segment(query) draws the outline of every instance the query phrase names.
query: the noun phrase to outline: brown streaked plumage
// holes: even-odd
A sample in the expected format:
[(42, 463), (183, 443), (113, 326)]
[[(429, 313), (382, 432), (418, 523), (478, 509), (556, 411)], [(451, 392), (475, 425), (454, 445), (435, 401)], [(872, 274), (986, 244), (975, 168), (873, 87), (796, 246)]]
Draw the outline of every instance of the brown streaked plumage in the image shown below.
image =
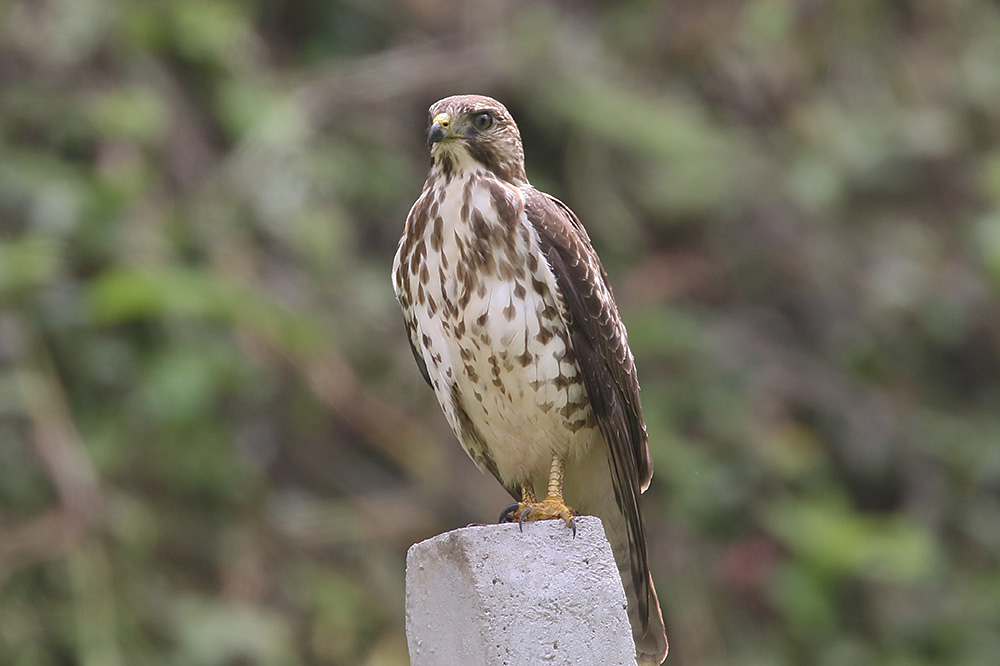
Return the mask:
[[(394, 287), (404, 315), (414, 356), (464, 449), (482, 470), (491, 472), (517, 501), (504, 515), (522, 520), (561, 518), (571, 524), (576, 511), (601, 517), (623, 579), (640, 665), (661, 663), (667, 650), (663, 621), (649, 571), (639, 497), (653, 476), (634, 363), (606, 274), (579, 219), (562, 202), (531, 187), (525, 174), (522, 144), (516, 124), (502, 104), (488, 97), (465, 95), (443, 99), (431, 106), (428, 142), (433, 162), (423, 190), (410, 212), (393, 266)], [(536, 490), (548, 489), (545, 499), (536, 501)]]

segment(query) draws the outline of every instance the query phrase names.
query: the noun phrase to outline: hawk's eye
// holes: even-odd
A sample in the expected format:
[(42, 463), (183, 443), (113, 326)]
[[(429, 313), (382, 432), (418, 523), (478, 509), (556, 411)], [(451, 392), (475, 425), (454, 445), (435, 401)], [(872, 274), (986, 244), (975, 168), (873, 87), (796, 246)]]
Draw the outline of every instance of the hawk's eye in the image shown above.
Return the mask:
[(483, 112), (475, 115), (472, 122), (474, 127), (480, 131), (489, 129), (492, 125), (494, 121), (493, 116), (487, 112)]

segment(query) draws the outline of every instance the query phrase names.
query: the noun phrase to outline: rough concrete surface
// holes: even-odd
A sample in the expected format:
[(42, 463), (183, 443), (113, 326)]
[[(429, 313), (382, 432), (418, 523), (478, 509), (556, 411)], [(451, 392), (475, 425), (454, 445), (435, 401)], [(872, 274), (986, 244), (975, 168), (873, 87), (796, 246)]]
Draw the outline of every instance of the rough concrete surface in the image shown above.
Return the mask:
[(523, 533), (516, 524), (476, 526), (455, 530), (416, 544), (408, 550), (406, 572), (406, 628), (411, 666), (476, 666), (566, 665), (635, 666), (635, 651), (622, 584), (600, 518), (584, 516), (577, 518), (577, 536), (560, 520), (525, 523)]

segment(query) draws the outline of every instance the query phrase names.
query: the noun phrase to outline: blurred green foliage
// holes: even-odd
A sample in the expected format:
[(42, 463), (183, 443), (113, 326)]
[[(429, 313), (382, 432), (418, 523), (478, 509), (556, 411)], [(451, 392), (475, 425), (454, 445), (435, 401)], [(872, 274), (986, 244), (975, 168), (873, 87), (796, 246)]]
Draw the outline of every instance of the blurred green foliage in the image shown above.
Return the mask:
[(423, 140), (426, 107), (447, 94), (478, 91), (504, 100), (520, 121), (531, 180), (580, 212), (610, 272), (639, 366), (656, 474), (645, 503), (654, 569), (676, 664), (973, 665), (992, 663), (1000, 652), (1000, 36), (1000, 6), (988, 0), (817, 3), (802, 0), (452, 3), (429, 0), (264, 3), (251, 0), (10, 0), (0, 10), (0, 664), (19, 666), (405, 664), (402, 563), (410, 543), (497, 514), (504, 492), (478, 473), (456, 445), (410, 358), (388, 276), (397, 237), (428, 166)]

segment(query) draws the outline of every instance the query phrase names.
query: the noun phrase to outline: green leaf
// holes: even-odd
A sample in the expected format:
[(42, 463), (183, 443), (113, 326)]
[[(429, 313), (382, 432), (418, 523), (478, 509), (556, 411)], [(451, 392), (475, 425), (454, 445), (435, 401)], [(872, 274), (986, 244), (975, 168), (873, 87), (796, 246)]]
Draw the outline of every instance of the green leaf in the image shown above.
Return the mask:
[(13, 241), (0, 242), (0, 298), (6, 298), (21, 292), (29, 291), (47, 282), (53, 277), (60, 267), (60, 256), (59, 246), (49, 238), (38, 236), (26, 236)]
[(98, 323), (113, 324), (144, 318), (192, 318), (208, 320), (248, 330), (290, 353), (305, 354), (318, 350), (329, 335), (315, 317), (293, 311), (277, 303), (259, 291), (204, 273), (181, 269), (146, 270), (123, 268), (109, 271), (94, 281), (88, 294), (87, 305), (91, 315)]
[(861, 514), (852, 510), (840, 498), (822, 498), (802, 501), (788, 501), (773, 506), (765, 512), (765, 523), (773, 534), (798, 556), (821, 570), (833, 575), (852, 575), (882, 581), (908, 582), (922, 579), (932, 573), (939, 558), (937, 545), (927, 530), (905, 517)]

